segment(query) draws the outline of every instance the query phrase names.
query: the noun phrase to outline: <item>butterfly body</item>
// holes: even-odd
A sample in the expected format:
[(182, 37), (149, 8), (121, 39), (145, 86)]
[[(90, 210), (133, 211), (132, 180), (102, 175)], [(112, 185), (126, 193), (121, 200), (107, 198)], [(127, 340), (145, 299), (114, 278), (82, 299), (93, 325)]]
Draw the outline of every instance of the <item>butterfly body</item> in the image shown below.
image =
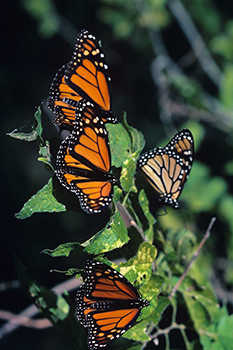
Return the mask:
[(76, 110), (76, 118), (74, 127), (72, 132), (61, 144), (57, 155), (56, 170), (56, 175), (63, 186), (77, 195), (79, 199), (82, 209), (88, 213), (99, 213), (107, 206), (111, 203), (113, 192), (113, 187), (118, 181), (115, 176), (110, 173), (111, 167), (111, 157), (107, 131), (103, 122), (99, 115), (99, 110), (90, 102), (83, 99), (78, 104)]
[(142, 308), (148, 306), (149, 302), (140, 298), (138, 293), (134, 286), (122, 275), (104, 263), (96, 261), (87, 261), (86, 268), (87, 275), (86, 279), (77, 292), (76, 299), (76, 315), (81, 324), (88, 329), (88, 346), (93, 349), (107, 345), (118, 338), (131, 327), (138, 317)]
[(89, 305), (90, 308), (97, 309), (102, 309), (102, 310), (106, 309), (111, 310), (124, 309), (128, 309), (134, 307), (141, 309), (142, 308), (149, 305), (150, 304), (146, 305), (145, 301), (139, 298), (133, 301), (125, 300), (117, 301), (117, 302), (113, 300), (111, 301), (103, 301), (95, 302)]
[(176, 209), (179, 207), (178, 199), (187, 180), (192, 166), (194, 153), (194, 141), (191, 132), (187, 129), (183, 129), (177, 133), (165, 147), (156, 148), (141, 155), (138, 160), (137, 165), (137, 169), (154, 189), (160, 201), (165, 204), (171, 206)]

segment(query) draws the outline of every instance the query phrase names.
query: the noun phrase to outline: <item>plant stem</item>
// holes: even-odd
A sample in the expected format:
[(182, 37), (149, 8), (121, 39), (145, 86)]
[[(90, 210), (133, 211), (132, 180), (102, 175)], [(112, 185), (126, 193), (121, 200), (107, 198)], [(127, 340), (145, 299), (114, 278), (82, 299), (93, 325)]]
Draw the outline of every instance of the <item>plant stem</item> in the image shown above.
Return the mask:
[(193, 255), (191, 260), (184, 272), (176, 284), (173, 288), (168, 298), (171, 299), (174, 295), (175, 293), (178, 289), (180, 285), (186, 276), (190, 268), (199, 254), (205, 242), (209, 237), (210, 236), (210, 232), (214, 223), (216, 220), (216, 218), (214, 216), (211, 220), (209, 225), (204, 236), (199, 245), (197, 249)]

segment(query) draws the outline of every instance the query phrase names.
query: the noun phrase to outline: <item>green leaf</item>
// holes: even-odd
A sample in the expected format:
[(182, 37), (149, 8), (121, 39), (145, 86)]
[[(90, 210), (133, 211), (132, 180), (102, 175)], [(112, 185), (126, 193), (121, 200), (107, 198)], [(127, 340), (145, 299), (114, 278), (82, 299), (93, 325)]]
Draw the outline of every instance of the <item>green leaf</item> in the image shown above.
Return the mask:
[(37, 140), (39, 144), (41, 144), (42, 145), (44, 141), (43, 140), (42, 135), (43, 129), (41, 121), (41, 110), (39, 106), (38, 109), (35, 114), (34, 117), (35, 118), (34, 123), (32, 127), (32, 132), (28, 133), (19, 133), (15, 131), (15, 130), (10, 133), (7, 134), (8, 136), (22, 140), (27, 141), (33, 141)]
[(203, 306), (206, 310), (210, 318), (214, 318), (215, 314), (216, 316), (216, 311), (218, 314), (218, 309), (216, 297), (212, 289), (205, 285), (199, 285), (195, 279), (188, 276), (186, 276), (186, 277), (180, 286), (179, 291), (182, 292), (184, 297), (186, 298), (190, 298), (193, 300), (195, 300)]
[(208, 287), (204, 286), (199, 286), (197, 282), (193, 278), (186, 276), (185, 280), (182, 283), (179, 290), (182, 294), (186, 303), (188, 310), (190, 316), (194, 325), (195, 330), (197, 331), (200, 336), (201, 343), (205, 349), (210, 349), (208, 350), (217, 349), (224, 349), (219, 342), (216, 331), (218, 323), (221, 318), (221, 311), (216, 301), (215, 295), (213, 293)]
[(106, 126), (109, 136), (110, 145), (112, 162), (112, 166), (118, 167), (117, 168), (122, 166), (124, 160), (128, 157), (131, 145), (130, 137), (124, 127), (121, 123), (117, 123), (119, 124), (107, 124)]
[(143, 296), (145, 298), (149, 301), (151, 305), (156, 306), (157, 304), (157, 300), (159, 293), (161, 290), (164, 284), (164, 279), (160, 276), (153, 273), (152, 274), (149, 280), (143, 284), (144, 285), (140, 288), (140, 292)]
[(69, 242), (71, 243), (67, 243), (59, 245), (58, 247), (52, 250), (50, 249), (44, 249), (42, 252), (42, 253), (50, 255), (52, 257), (59, 257), (63, 256), (68, 257), (72, 253), (70, 252), (79, 253), (81, 249), (82, 250), (83, 250), (82, 245), (78, 242)]
[(130, 192), (132, 191), (136, 193), (137, 191), (134, 180), (134, 176), (138, 157), (145, 145), (145, 142), (143, 134), (135, 128), (128, 125), (126, 118), (126, 114), (124, 114), (123, 119), (123, 125), (128, 134), (130, 138), (130, 152), (129, 156), (125, 159), (122, 165), (122, 168), (120, 180), (122, 186), (126, 192)]
[(90, 254), (94, 254), (96, 255), (113, 250), (114, 249), (122, 247), (124, 244), (128, 243), (129, 239), (126, 228), (123, 221), (118, 211), (112, 217), (110, 221), (104, 229), (100, 231), (91, 238), (82, 244), (83, 247), (85, 247), (84, 251)]
[(154, 235), (154, 224), (156, 223), (156, 219), (154, 217), (150, 212), (149, 206), (149, 202), (147, 198), (146, 194), (144, 190), (141, 190), (138, 197), (139, 203), (148, 222), (149, 227), (144, 233), (149, 243), (153, 243)]
[[(69, 268), (68, 270), (64, 271), (55, 269), (51, 269), (50, 272), (54, 272), (64, 274), (68, 276), (73, 276), (74, 274), (76, 278), (80, 278), (81, 276), (81, 274), (77, 271), (80, 271), (76, 268)], [(44, 252), (43, 250), (42, 253)]]
[(196, 245), (197, 238), (195, 234), (189, 231), (182, 228), (182, 229), (179, 230), (175, 232), (174, 233), (171, 229), (167, 235), (167, 239), (172, 245), (176, 253), (176, 258), (177, 262), (183, 261), (188, 259), (191, 254), (193, 254), (194, 249)]
[(27, 201), (24, 205), (20, 212), (15, 214), (16, 219), (24, 219), (29, 217), (34, 214), (32, 213), (51, 212), (57, 212), (66, 211), (66, 209), (64, 205), (58, 202), (55, 198), (52, 193), (53, 187), (52, 182), (52, 178), (50, 178), (47, 184)]
[(146, 194), (144, 190), (141, 190), (138, 197), (139, 203), (142, 209), (147, 220), (149, 225), (151, 226), (155, 224), (156, 222), (155, 218), (154, 217), (150, 212), (149, 207), (149, 202), (147, 198)]
[(219, 342), (224, 350), (232, 350), (233, 348), (232, 334), (233, 326), (233, 315), (230, 316), (226, 315), (222, 317), (221, 317), (219, 321), (218, 328), (218, 336)]
[(219, 307), (215, 318), (210, 326), (204, 329), (199, 329), (198, 331), (200, 335), (200, 340), (202, 345), (204, 349), (211, 350), (233, 350), (232, 336), (233, 316), (229, 316), (227, 310), (224, 306), (220, 309)]
[(8, 135), (14, 138), (15, 138), (26, 141), (34, 141), (36, 140), (39, 146), (39, 153), (40, 157), (37, 159), (42, 162), (49, 167), (50, 170), (54, 171), (54, 169), (51, 163), (51, 161), (50, 146), (48, 140), (44, 141), (42, 135), (43, 129), (41, 119), (41, 110), (39, 106), (38, 109), (34, 116), (34, 122), (32, 128), (32, 132), (26, 133), (19, 133), (15, 131), (12, 132), (7, 134)]
[(120, 269), (120, 271), (131, 283), (135, 281), (137, 279), (149, 279), (151, 275), (152, 271), (151, 267), (152, 263), (156, 257), (157, 253), (157, 251), (156, 247), (152, 245), (147, 242), (143, 242), (139, 247), (137, 254), (132, 258), (127, 261), (126, 263), (122, 263), (119, 265)]
[(126, 112), (123, 117), (123, 121), (122, 123), (125, 129), (130, 137), (131, 141), (131, 153), (135, 153), (138, 152), (138, 156), (140, 153), (145, 145), (145, 140), (143, 134), (135, 128), (131, 126), (128, 125), (126, 118)]
[(107, 129), (109, 133), (109, 137), (111, 150), (112, 161), (112, 165), (116, 167), (122, 167), (121, 176), (120, 181), (122, 186), (126, 192), (132, 191), (137, 192), (134, 182), (134, 178), (133, 178), (135, 171), (137, 159), (145, 143), (144, 138), (141, 132), (134, 128), (128, 125), (126, 119), (126, 114), (124, 114), (123, 123), (119, 123), (115, 125), (111, 124), (107, 124)]
[[(159, 298), (157, 301), (159, 291), (160, 291), (164, 282), (163, 278), (160, 277), (153, 274), (149, 280), (149, 281), (144, 284), (140, 289), (140, 293), (142, 293), (143, 297), (150, 301), (150, 306), (143, 308), (140, 315), (137, 320), (137, 323), (129, 330), (124, 334), (125, 338), (132, 339), (135, 341), (147, 341), (150, 339), (146, 333), (147, 328), (149, 323), (152, 322), (157, 325), (161, 318), (161, 314), (164, 310), (170, 303), (169, 299), (165, 297)], [(156, 310), (155, 308), (156, 305)]]
[(88, 253), (97, 255), (117, 248), (122, 246), (128, 242), (129, 238), (127, 234), (127, 230), (119, 213), (117, 211), (112, 217), (110, 221), (105, 228), (97, 233), (92, 237), (88, 240), (82, 244), (78, 242), (72, 242), (59, 245), (58, 247), (52, 250), (48, 249), (43, 250), (42, 252), (49, 255), (53, 257), (57, 257), (64, 256), (68, 257), (72, 252), (77, 253), (81, 250), (83, 250)]
[(51, 159), (50, 146), (48, 141), (46, 139), (45, 146), (40, 147), (39, 152), (40, 158), (39, 156), (38, 161), (40, 161), (44, 163), (46, 165), (54, 172), (54, 169), (51, 163)]
[(121, 173), (120, 182), (123, 189), (127, 192), (137, 192), (137, 189), (135, 185), (135, 181), (134, 176), (136, 168), (136, 164), (139, 153), (137, 152), (134, 153), (129, 155), (127, 159), (126, 158), (122, 165), (122, 169)]
[(69, 305), (61, 295), (58, 295), (57, 300), (56, 307), (52, 308), (50, 308), (50, 312), (58, 319), (60, 320), (64, 320), (67, 316), (69, 312), (70, 307), (69, 306)]
[(232, 96), (231, 92), (233, 88), (233, 64), (227, 64), (225, 67), (223, 77), (221, 80), (220, 99), (224, 105), (227, 109), (232, 110), (233, 105)]
[(142, 321), (137, 323), (124, 334), (122, 336), (128, 339), (132, 339), (135, 341), (149, 341), (150, 339), (146, 333), (146, 330), (148, 326), (148, 324), (146, 320), (142, 320)]
[(194, 299), (196, 298), (187, 293), (183, 293), (188, 309), (196, 330), (200, 329), (204, 329), (211, 325), (211, 317), (207, 310), (205, 306), (203, 306), (203, 305)]

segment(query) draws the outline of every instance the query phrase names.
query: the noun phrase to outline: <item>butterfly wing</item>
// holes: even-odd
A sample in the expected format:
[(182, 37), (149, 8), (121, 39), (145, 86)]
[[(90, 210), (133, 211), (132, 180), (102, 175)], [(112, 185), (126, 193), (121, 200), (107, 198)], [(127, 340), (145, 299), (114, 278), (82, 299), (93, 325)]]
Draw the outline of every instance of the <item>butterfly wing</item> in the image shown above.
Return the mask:
[(82, 97), (73, 90), (66, 84), (64, 75), (68, 65), (63, 65), (58, 71), (51, 85), (50, 89), (50, 93), (47, 102), (47, 104), (50, 110), (55, 113), (54, 124), (60, 126), (62, 125), (68, 127), (73, 127), (75, 120), (75, 110), (78, 102)]
[(104, 346), (118, 338), (129, 329), (136, 320), (140, 313), (141, 308), (149, 305), (148, 301), (140, 299), (137, 291), (133, 285), (122, 275), (104, 263), (96, 261), (88, 261), (86, 267), (87, 276), (85, 282), (79, 289), (76, 296), (76, 304), (77, 302), (76, 314), (78, 319), (88, 330), (88, 346), (91, 348), (96, 348)]
[(169, 205), (176, 209), (179, 208), (178, 199), (187, 180), (192, 166), (194, 153), (194, 141), (191, 133), (188, 129), (180, 130), (164, 148), (156, 148), (151, 151), (147, 152), (140, 156), (137, 165), (138, 170), (147, 180), (155, 190), (158, 196), (160, 201), (167, 205)]
[(98, 43), (96, 38), (86, 30), (82, 30), (76, 39), (75, 48), (71, 61), (69, 63), (65, 72), (65, 81), (70, 88), (89, 101), (98, 106), (103, 112), (102, 118), (106, 120), (107, 122), (116, 123), (117, 119), (112, 116), (111, 109), (110, 79), (108, 73), (108, 68), (103, 51)]
[(111, 166), (111, 158), (108, 137), (106, 129), (93, 104), (82, 99), (77, 107), (76, 114), (76, 121), (72, 133), (62, 143), (57, 155), (56, 170), (56, 174), (61, 184), (78, 196), (82, 209), (88, 213), (98, 213), (111, 203), (113, 192), (113, 186), (117, 181), (115, 177), (109, 173)]

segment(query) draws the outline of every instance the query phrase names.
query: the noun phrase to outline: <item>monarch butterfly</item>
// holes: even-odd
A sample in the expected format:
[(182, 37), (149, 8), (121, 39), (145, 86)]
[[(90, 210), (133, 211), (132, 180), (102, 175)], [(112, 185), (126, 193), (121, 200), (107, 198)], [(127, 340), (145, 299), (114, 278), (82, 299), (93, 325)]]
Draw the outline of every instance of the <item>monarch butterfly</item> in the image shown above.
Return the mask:
[(161, 202), (174, 208), (175, 209), (179, 209), (178, 199), (187, 180), (192, 166), (194, 154), (194, 140), (191, 132), (187, 129), (183, 129), (177, 133), (165, 147), (154, 148), (154, 149), (141, 155), (138, 160), (137, 165), (137, 169), (155, 190)]
[(84, 282), (79, 288), (76, 295), (76, 315), (81, 324), (88, 329), (88, 347), (92, 349), (96, 349), (107, 345), (111, 342), (117, 339), (131, 327), (138, 317), (142, 308), (149, 306), (149, 301), (141, 299), (135, 287), (123, 276), (118, 272), (104, 263), (97, 261), (87, 261), (86, 266), (86, 270), (87, 276)]
[(61, 67), (58, 71), (52, 83), (50, 90), (50, 94), (47, 101), (47, 104), (50, 110), (55, 113), (54, 124), (60, 126), (62, 125), (68, 127), (73, 127), (75, 120), (75, 111), (77, 103), (82, 97), (73, 90), (66, 84), (64, 75), (67, 67), (67, 64)]
[(75, 121), (74, 114), (77, 103), (81, 98), (84, 98), (91, 102), (96, 106), (100, 108), (101, 113), (101, 117), (104, 122), (117, 123), (117, 118), (112, 115), (111, 106), (110, 79), (108, 75), (108, 67), (106, 63), (104, 54), (95, 37), (86, 30), (82, 30), (79, 34), (76, 40), (74, 52), (70, 62), (59, 70), (52, 83), (48, 100), (48, 106), (56, 115), (54, 122), (57, 125), (73, 126)]
[(82, 209), (88, 213), (98, 213), (111, 203), (113, 192), (113, 185), (117, 183), (117, 178), (110, 173), (111, 165), (111, 156), (107, 132), (103, 122), (99, 116), (99, 112), (91, 102), (83, 99), (77, 104), (75, 125), (72, 132), (61, 144), (57, 155), (56, 168), (55, 173), (62, 185), (77, 195)]

